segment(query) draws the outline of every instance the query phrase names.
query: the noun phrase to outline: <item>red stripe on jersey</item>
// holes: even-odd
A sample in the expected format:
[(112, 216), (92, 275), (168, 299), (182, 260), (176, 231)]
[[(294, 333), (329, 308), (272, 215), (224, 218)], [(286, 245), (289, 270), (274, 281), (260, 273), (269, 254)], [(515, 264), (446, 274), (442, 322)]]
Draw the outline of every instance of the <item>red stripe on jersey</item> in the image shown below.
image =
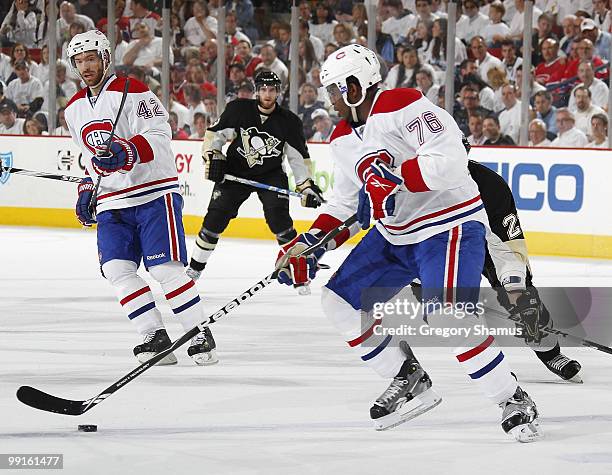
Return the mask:
[(448, 262), (446, 263), (447, 271), (447, 281), (445, 282), (446, 290), (446, 295), (445, 302), (454, 302), (453, 294), (456, 283), (456, 276), (458, 255), (459, 227), (455, 227), (450, 230), (450, 238), (448, 256)]
[(143, 288), (136, 291), (132, 293), (120, 300), (120, 304), (123, 306), (127, 303), (144, 294), (148, 292), (150, 292), (150, 288), (151, 287), (147, 286)]
[(165, 196), (167, 207), (169, 228), (170, 236), (171, 252), (171, 256), (172, 260), (178, 261), (178, 243), (175, 222), (172, 198), (172, 194), (168, 194)]
[(423, 94), (419, 90), (411, 88), (398, 88), (381, 92), (374, 105), (371, 114), (395, 112), (405, 107), (422, 98)]
[(83, 88), (74, 95), (66, 105), (66, 109), (73, 103), (80, 99), (82, 99), (86, 97), (87, 93), (87, 88)]
[(124, 189), (109, 193), (98, 196), (98, 200), (106, 199), (106, 198), (118, 195), (118, 194), (122, 194), (139, 189), (146, 187), (165, 183), (173, 181), (178, 181), (178, 177), (173, 177), (171, 178), (167, 178), (141, 184), (130, 187)]
[[(133, 78), (129, 78), (130, 80), (128, 91), (130, 93), (143, 93), (149, 91), (149, 89), (146, 85), (139, 81)], [(107, 88), (107, 91), (112, 91), (123, 92), (124, 86), (127, 78), (123, 77), (117, 77), (111, 82)]]
[(476, 356), (481, 353), (487, 348), (494, 342), (494, 337), (490, 335), (486, 340), (479, 345), (463, 353), (456, 356), (456, 357), (459, 362), (463, 362), (468, 360)]
[(373, 333), (375, 327), (381, 323), (381, 319), (376, 319), (370, 328), (364, 333), (360, 336), (353, 340), (347, 342), (350, 347), (354, 347), (360, 344), (369, 338)]
[(385, 225), (386, 229), (397, 230), (402, 230), (407, 228), (422, 221), (442, 215), (470, 205), (480, 200), (480, 195), (478, 195), (471, 199), (466, 201), (438, 211), (436, 212), (421, 216), (410, 222), (406, 224), (398, 226), (389, 225)]
[(329, 140), (330, 144), (334, 140), (340, 137), (351, 134), (353, 130), (349, 123), (343, 119), (336, 126)]
[(405, 184), (409, 191), (414, 192), (419, 192), (432, 191), (427, 186), (424, 181), (417, 158), (416, 156), (415, 158), (408, 160), (401, 165), (401, 173), (404, 180)]
[(195, 281), (191, 280), (190, 281), (177, 289), (165, 295), (166, 299), (170, 300), (171, 299), (181, 294), (195, 285)]
[(129, 140), (133, 143), (137, 150), (140, 163), (146, 163), (154, 160), (154, 154), (152, 148), (146, 138), (141, 135), (136, 135)]

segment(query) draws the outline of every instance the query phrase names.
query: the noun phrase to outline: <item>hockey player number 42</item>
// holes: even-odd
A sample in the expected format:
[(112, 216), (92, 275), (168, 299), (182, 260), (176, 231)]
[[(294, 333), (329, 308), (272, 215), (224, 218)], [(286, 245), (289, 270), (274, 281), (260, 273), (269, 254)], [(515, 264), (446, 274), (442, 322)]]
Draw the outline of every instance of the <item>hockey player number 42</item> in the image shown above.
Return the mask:
[(162, 110), (160, 109), (160, 105), (158, 101), (154, 98), (150, 98), (149, 101), (152, 107), (152, 110), (148, 107), (146, 101), (144, 100), (139, 101), (137, 108), (137, 116), (142, 117), (146, 119), (149, 119), (155, 116), (163, 116), (164, 114)]
[(419, 147), (425, 143), (423, 123), (431, 133), (436, 134), (443, 131), (444, 127), (440, 121), (434, 113), (430, 111), (426, 111), (406, 125), (407, 130), (412, 133), (416, 131), (419, 144)]

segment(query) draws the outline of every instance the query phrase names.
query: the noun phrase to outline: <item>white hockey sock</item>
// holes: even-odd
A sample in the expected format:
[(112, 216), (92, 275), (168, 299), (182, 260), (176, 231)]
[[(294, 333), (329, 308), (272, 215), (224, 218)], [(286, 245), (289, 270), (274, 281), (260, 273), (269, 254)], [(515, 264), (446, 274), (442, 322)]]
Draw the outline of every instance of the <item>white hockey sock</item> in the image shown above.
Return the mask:
[(362, 312), (354, 308), (327, 287), (322, 288), (322, 305), (324, 313), (344, 337), (350, 347), (355, 348), (363, 361), (383, 378), (393, 378), (399, 371), (406, 358), (396, 342), (392, 342), (392, 335), (376, 335), (373, 328), (381, 322), (370, 317), (362, 319)]
[(113, 287), (121, 305), (138, 332), (143, 336), (152, 331), (164, 328), (160, 313), (156, 306), (151, 290), (145, 281), (137, 275), (137, 265), (133, 262), (125, 260), (113, 260), (104, 264), (102, 268), (104, 275)]
[(190, 330), (203, 321), (205, 316), (202, 302), (194, 281), (189, 278), (184, 272), (183, 264), (179, 262), (173, 261), (150, 267), (149, 271), (153, 278), (159, 282), (164, 292), (165, 296), (173, 311), (186, 331)]
[[(214, 251), (219, 239), (219, 234), (214, 233), (204, 228), (202, 228), (196, 239), (192, 255), (192, 265), (202, 264), (206, 264), (210, 256)], [(194, 260), (198, 264), (193, 264)], [(195, 270), (201, 270), (200, 268)]]

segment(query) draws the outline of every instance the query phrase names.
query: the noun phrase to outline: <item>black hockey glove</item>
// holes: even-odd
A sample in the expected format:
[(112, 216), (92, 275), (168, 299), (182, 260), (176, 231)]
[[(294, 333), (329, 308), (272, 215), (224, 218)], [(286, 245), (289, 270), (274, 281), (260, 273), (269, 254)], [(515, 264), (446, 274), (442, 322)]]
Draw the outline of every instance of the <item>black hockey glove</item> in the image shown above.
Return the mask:
[(316, 208), (320, 206), (325, 201), (322, 194), (322, 190), (310, 179), (307, 179), (306, 181), (296, 186), (297, 191), (303, 194), (303, 196), (301, 199), (301, 203), (303, 207), (312, 208)]
[(216, 183), (220, 183), (224, 181), (227, 163), (226, 157), (219, 151), (215, 150), (207, 151), (205, 156), (203, 157), (205, 162), (205, 178), (210, 180)]
[(542, 330), (548, 322), (548, 316), (543, 314), (544, 309), (541, 301), (537, 293), (531, 289), (527, 289), (519, 296), (515, 305), (510, 309), (510, 313), (514, 315), (518, 315), (521, 321), (515, 325), (521, 329), (522, 336), (526, 343), (539, 344), (545, 335)]

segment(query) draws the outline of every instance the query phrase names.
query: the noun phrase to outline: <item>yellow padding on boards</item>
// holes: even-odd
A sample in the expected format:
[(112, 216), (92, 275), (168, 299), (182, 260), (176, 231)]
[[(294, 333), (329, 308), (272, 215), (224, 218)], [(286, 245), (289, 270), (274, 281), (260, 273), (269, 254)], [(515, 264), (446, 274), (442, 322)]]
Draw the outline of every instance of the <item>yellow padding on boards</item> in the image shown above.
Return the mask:
[[(530, 255), (541, 255), (601, 259), (612, 259), (612, 236), (572, 234), (539, 232), (526, 232), (526, 239)], [(81, 228), (72, 210), (49, 208), (45, 209), (37, 208), (0, 207), (0, 225), (57, 227), (70, 228)], [(274, 235), (269, 230), (263, 218), (237, 218), (232, 221), (223, 236), (230, 237), (261, 239), (274, 239)], [(203, 217), (186, 215), (183, 219), (186, 233), (194, 235), (199, 231)], [(311, 221), (296, 221), (295, 226), (299, 233), (308, 229)], [(349, 243), (357, 244), (363, 232), (351, 239)]]

